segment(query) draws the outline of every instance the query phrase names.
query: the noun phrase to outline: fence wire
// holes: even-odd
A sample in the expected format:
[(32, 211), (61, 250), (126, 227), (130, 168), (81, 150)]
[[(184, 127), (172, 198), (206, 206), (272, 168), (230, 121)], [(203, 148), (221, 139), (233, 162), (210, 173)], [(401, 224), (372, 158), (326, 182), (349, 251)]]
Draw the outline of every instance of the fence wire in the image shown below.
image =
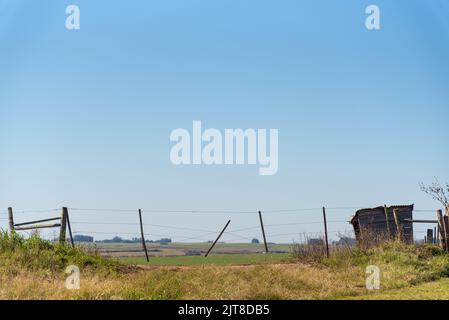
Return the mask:
[[(158, 240), (154, 237), (160, 237), (172, 239), (176, 242), (191, 242), (195, 241), (208, 242), (214, 239), (218, 234), (222, 227), (216, 217), (221, 216), (232, 219), (231, 228), (223, 233), (223, 241), (248, 243), (262, 237), (260, 224), (257, 216), (258, 210), (239, 209), (235, 210), (222, 209), (206, 210), (152, 209), (141, 209), (142, 215), (153, 220), (164, 220), (168, 218), (177, 222), (172, 224), (154, 223), (143, 222), (145, 239)], [(100, 208), (90, 208), (68, 207), (70, 220), (74, 235), (93, 235), (96, 240), (106, 240), (111, 237), (125, 237), (140, 238), (140, 224), (137, 219), (138, 209)], [(265, 221), (264, 225), (268, 243), (279, 243), (301, 241), (308, 238), (324, 238), (323, 207), (314, 208), (289, 208), (261, 210)], [(368, 206), (349, 206), (345, 207), (331, 206), (326, 208), (328, 233), (331, 242), (336, 241), (343, 237), (354, 237), (354, 233), (349, 221), (351, 216), (359, 209)], [(29, 216), (44, 215), (54, 215), (61, 211), (60, 207), (49, 209), (38, 209), (14, 210), (14, 218), (18, 221), (25, 221)], [(0, 211), (0, 225), (7, 229), (8, 211)], [(427, 214), (435, 213), (437, 209), (415, 209), (413, 212)], [(180, 225), (178, 215), (187, 216), (188, 221)], [(413, 234), (426, 234), (426, 231), (418, 226)], [(245, 217), (245, 222), (238, 221), (234, 222), (234, 216)], [(246, 225), (250, 215), (254, 216), (254, 224)], [(194, 226), (199, 221), (203, 225), (214, 226), (205, 228)], [(109, 215), (107, 220), (97, 219), (105, 215)], [(215, 218), (206, 223), (206, 216)], [(343, 213), (347, 219), (341, 219)], [(88, 216), (92, 216), (96, 218), (91, 220)], [(280, 220), (283, 223), (272, 223)], [(332, 219), (336, 214), (338, 219)]]

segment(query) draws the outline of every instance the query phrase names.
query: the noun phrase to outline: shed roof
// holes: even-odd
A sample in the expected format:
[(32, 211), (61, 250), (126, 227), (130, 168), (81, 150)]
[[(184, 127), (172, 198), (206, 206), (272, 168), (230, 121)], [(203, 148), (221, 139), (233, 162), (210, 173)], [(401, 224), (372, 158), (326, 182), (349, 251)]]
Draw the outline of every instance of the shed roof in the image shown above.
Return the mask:
[[(384, 210), (384, 206), (377, 206), (379, 207), (369, 208), (365, 208), (357, 210), (353, 217), (351, 219), (350, 223), (353, 224), (354, 224), (358, 216), (358, 214), (366, 212), (375, 211)], [(387, 206), (387, 209), (400, 209), (402, 208), (414, 210), (414, 204), (410, 204), (412, 205), (397, 205)]]

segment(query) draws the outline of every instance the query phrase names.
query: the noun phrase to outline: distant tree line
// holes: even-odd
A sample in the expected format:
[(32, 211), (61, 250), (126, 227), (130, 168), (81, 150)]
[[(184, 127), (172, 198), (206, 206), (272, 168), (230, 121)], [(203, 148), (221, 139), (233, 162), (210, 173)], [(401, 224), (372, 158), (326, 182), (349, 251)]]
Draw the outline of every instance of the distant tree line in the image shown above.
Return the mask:
[[(142, 238), (140, 238), (124, 239), (118, 236), (116, 236), (111, 239), (99, 240), (95, 241), (98, 243), (140, 243), (142, 242)], [(163, 239), (155, 240), (147, 240), (144, 242), (148, 243), (167, 244), (168, 244), (172, 243), (172, 239), (168, 238), (161, 238)]]
[[(111, 239), (100, 240), (94, 241), (94, 237), (87, 235), (75, 235), (74, 237), (74, 241), (77, 242), (94, 243), (92, 242), (101, 243), (130, 243), (128, 244), (135, 243), (141, 243), (142, 239), (140, 238), (124, 239), (118, 236), (116, 236)], [(155, 240), (146, 240), (146, 243), (169, 244), (172, 243), (172, 239), (166, 238), (161, 238), (163, 239)]]
[(75, 235), (74, 237), (74, 241), (77, 242), (85, 242), (92, 243), (94, 242), (94, 238), (92, 236), (84, 235)]

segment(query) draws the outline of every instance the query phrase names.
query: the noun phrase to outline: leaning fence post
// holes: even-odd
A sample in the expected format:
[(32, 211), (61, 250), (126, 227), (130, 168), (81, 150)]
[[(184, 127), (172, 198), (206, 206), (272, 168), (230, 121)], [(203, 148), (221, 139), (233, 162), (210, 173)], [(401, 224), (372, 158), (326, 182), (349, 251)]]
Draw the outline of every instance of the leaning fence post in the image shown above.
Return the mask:
[(139, 217), (140, 223), (141, 237), (143, 249), (144, 249), (147, 262), (149, 262), (149, 258), (146, 245), (144, 234), (142, 218), (142, 213), (140, 208), (139, 210)]
[(13, 213), (13, 210), (10, 206), (8, 209), (8, 213), (9, 227), (11, 235), (15, 230), (14, 225)]
[(70, 239), (72, 247), (75, 247), (74, 242), (74, 240), (72, 234), (71, 226), (68, 212), (68, 208), (63, 208), (64, 212), (65, 210), (66, 222), (68, 227)]
[(259, 211), (259, 216), (261, 227), (262, 232), (263, 236), (264, 243), (265, 249), (265, 253), (266, 253), (270, 252), (268, 251), (268, 247), (265, 233), (264, 226), (263, 222), (262, 215), (261, 211)]
[(217, 238), (207, 252), (205, 256), (205, 257), (209, 257), (208, 256), (219, 240), (229, 225), (231, 221), (232, 220), (229, 220)]
[(328, 234), (327, 226), (326, 211), (325, 207), (323, 207), (323, 217), (324, 223), (325, 239), (326, 253), (328, 259), (330, 255), (329, 251)]
[(67, 208), (63, 207), (62, 209), (61, 218), (61, 225), (60, 230), (59, 241), (61, 244), (66, 242), (66, 235), (67, 217)]

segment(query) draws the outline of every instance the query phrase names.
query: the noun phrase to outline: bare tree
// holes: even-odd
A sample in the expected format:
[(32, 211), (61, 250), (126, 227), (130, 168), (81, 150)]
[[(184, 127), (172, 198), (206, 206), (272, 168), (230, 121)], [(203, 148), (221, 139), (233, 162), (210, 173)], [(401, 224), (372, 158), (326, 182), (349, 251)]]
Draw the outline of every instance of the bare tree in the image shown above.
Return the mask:
[(425, 184), (421, 182), (420, 185), (421, 190), (432, 197), (435, 200), (439, 201), (446, 209), (446, 211), (449, 211), (449, 182), (444, 185), (443, 185), (439, 182), (437, 178), (435, 178), (435, 182), (434, 182), (430, 185), (426, 186)]

